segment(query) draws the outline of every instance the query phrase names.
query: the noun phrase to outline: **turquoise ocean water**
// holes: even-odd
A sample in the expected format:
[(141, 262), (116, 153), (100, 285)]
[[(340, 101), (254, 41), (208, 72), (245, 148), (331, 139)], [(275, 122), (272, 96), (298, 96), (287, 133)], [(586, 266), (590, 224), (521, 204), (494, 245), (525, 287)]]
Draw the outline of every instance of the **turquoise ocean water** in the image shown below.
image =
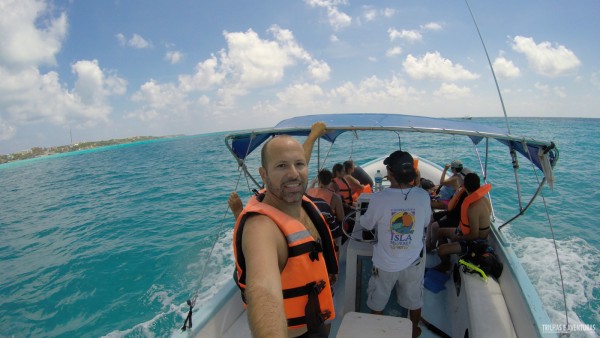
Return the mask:
[[(116, 146), (8, 164), (0, 166), (0, 337), (164, 337), (182, 326), (186, 300), (198, 292), (197, 308), (231, 277), (233, 269), (231, 242), (233, 218), (226, 208), (228, 193), (236, 188), (248, 197), (246, 179), (241, 179), (235, 163), (223, 143), (224, 134), (218, 133)], [(543, 119), (522, 118), (510, 120), (512, 132), (555, 141), (561, 151), (554, 189), (544, 188), (544, 199), (538, 198), (527, 214), (503, 230), (513, 243), (554, 324), (564, 324), (565, 310), (559, 282), (559, 275), (544, 206), (546, 202), (560, 254), (567, 295), (569, 323), (596, 325), (596, 332), (576, 332), (573, 336), (597, 336), (600, 329), (600, 236), (595, 219), (600, 203), (598, 176), (600, 119)], [(397, 149), (399, 142), (405, 150), (430, 158), (441, 165), (455, 158), (462, 158), (467, 166), (474, 166), (472, 147), (463, 137), (451, 137), (414, 135), (398, 139), (396, 134), (375, 135), (367, 133), (358, 136), (342, 135), (328, 156), (326, 166), (348, 158), (370, 160)], [(488, 177), (494, 188), (494, 203), (497, 217), (506, 220), (517, 212), (513, 175), (506, 152), (493, 158), (488, 167)], [(531, 168), (522, 158), (520, 179), (525, 197), (530, 196), (536, 180)], [(503, 119), (474, 119), (475, 122), (504, 126)], [(248, 164), (254, 173), (258, 161), (252, 160)], [(502, 148), (491, 144), (492, 151)], [(311, 167), (317, 162), (314, 156)]]

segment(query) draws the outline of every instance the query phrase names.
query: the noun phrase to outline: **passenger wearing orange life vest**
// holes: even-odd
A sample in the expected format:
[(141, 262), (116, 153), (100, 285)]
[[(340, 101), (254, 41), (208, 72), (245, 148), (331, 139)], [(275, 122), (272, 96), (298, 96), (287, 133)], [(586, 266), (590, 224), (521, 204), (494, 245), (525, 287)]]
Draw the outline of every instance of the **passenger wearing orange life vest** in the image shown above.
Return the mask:
[(337, 163), (332, 167), (333, 179), (333, 186), (334, 190), (341, 198), (343, 202), (345, 211), (347, 213), (351, 211), (351, 208), (354, 201), (352, 197), (353, 192), (351, 186), (345, 178), (345, 173), (343, 164)]
[(348, 160), (343, 162), (344, 170), (344, 174), (345, 172), (344, 178), (350, 186), (352, 194), (353, 201), (357, 201), (359, 195), (366, 189), (366, 185), (361, 183), (358, 179), (353, 176), (355, 171), (356, 166), (352, 160)]
[[(450, 259), (450, 254), (457, 254), (466, 253), (469, 245), (476, 243), (481, 243), (486, 242), (490, 231), (492, 207), (489, 199), (485, 198), (491, 189), (491, 184), (486, 184), (480, 187), (480, 179), (478, 175), (474, 173), (470, 173), (465, 176), (464, 183), (464, 187), (468, 195), (464, 200), (461, 209), (460, 223), (458, 228), (454, 229), (450, 228), (442, 228), (438, 230), (438, 237), (441, 244), (438, 248), (438, 254), (442, 262), (434, 268), (441, 271), (446, 271), (451, 268)], [(447, 238), (452, 242), (446, 243)]]
[[(333, 174), (327, 169), (322, 169), (318, 174), (318, 187), (314, 187), (307, 190), (307, 195), (324, 200), (329, 206), (333, 212), (333, 214), (337, 227), (341, 226), (345, 216), (343, 205), (343, 203), (339, 195), (334, 193), (331, 189), (330, 186)], [(341, 228), (338, 232), (332, 233), (334, 237), (337, 246), (341, 245)]]
[(263, 195), (259, 196), (256, 202), (246, 207), (237, 219), (234, 235), (234, 247), (236, 263), (236, 280), (241, 289), (248, 308), (248, 319), (253, 337), (296, 337), (310, 334), (315, 337), (326, 337), (327, 333), (323, 321), (327, 319), (333, 319), (335, 315), (328, 274), (337, 274), (337, 262), (329, 229), (316, 208), (303, 194), (306, 187), (308, 169), (302, 146), (290, 136), (279, 136), (272, 139), (262, 147), (262, 167), (258, 169), (266, 189)]

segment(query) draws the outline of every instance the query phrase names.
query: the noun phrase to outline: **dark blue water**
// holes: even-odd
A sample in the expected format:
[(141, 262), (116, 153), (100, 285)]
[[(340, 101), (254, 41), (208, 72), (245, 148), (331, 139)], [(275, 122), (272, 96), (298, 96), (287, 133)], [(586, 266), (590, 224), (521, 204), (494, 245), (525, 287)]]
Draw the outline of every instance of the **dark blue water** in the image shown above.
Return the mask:
[[(111, 336), (116, 337), (165, 336), (182, 325), (186, 300), (198, 291), (199, 303), (212, 296), (232, 274), (231, 234), (233, 218), (225, 206), (230, 191), (237, 189), (247, 196), (248, 183), (239, 173), (223, 142), (224, 134), (211, 134), (118, 146), (9, 164), (0, 166), (0, 336), (69, 336)], [(567, 307), (571, 323), (596, 324), (600, 323), (600, 238), (596, 224), (596, 210), (600, 205), (596, 169), (600, 159), (596, 134), (600, 127), (600, 119), (513, 119), (511, 123), (512, 132), (555, 141), (561, 151), (554, 189), (544, 188), (544, 199), (539, 198), (517, 224), (505, 228), (532, 279), (554, 323), (564, 324), (564, 310), (558, 272), (544, 205), (545, 199), (558, 244), (567, 293)], [(328, 156), (326, 166), (351, 157), (357, 161), (373, 159), (391, 152), (401, 143), (404, 149), (442, 164), (460, 157), (467, 166), (475, 166), (471, 144), (461, 137), (426, 136), (418, 134), (398, 138), (394, 133), (379, 135), (365, 133), (357, 136), (342, 135)], [(487, 174), (494, 187), (494, 203), (498, 218), (508, 219), (518, 211), (514, 181), (507, 152), (492, 157)], [(530, 196), (536, 183), (532, 168), (521, 159), (520, 177), (524, 197)], [(501, 119), (482, 119), (475, 121), (504, 127)], [(248, 162), (251, 171), (255, 172), (258, 160)], [(492, 150), (503, 149), (499, 144), (491, 144)], [(323, 144), (322, 159), (327, 150)], [(314, 156), (311, 167), (317, 162)]]

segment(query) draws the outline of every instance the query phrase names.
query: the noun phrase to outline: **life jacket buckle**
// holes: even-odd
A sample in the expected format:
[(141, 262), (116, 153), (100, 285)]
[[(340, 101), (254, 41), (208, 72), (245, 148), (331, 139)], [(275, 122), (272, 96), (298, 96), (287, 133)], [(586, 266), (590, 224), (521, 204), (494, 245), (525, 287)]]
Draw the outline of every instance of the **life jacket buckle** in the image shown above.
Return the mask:
[(325, 288), (326, 284), (324, 280), (321, 280), (321, 281), (314, 283), (313, 288), (315, 292), (317, 295)]
[(320, 319), (324, 322), (325, 321), (330, 318), (332, 313), (331, 312), (330, 310), (325, 310), (325, 311), (319, 314)]
[(309, 255), (309, 258), (313, 261), (317, 260), (318, 262), (319, 258), (318, 253), (323, 251), (323, 249), (320, 240), (318, 240), (314, 242), (314, 244), (313, 248), (311, 251)]

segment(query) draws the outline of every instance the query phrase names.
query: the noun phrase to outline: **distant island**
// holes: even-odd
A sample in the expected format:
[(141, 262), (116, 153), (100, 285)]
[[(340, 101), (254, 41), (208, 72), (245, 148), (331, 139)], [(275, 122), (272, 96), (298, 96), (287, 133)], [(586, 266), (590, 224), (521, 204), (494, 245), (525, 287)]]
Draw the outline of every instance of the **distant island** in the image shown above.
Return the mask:
[(42, 147), (36, 147), (23, 151), (6, 155), (0, 155), (0, 164), (45, 156), (75, 151), (107, 146), (130, 143), (163, 138), (170, 138), (176, 136), (164, 136), (160, 137), (150, 136), (138, 136), (134, 137), (119, 139), (115, 139), (100, 141), (84, 142), (68, 145), (59, 146), (46, 148)]

